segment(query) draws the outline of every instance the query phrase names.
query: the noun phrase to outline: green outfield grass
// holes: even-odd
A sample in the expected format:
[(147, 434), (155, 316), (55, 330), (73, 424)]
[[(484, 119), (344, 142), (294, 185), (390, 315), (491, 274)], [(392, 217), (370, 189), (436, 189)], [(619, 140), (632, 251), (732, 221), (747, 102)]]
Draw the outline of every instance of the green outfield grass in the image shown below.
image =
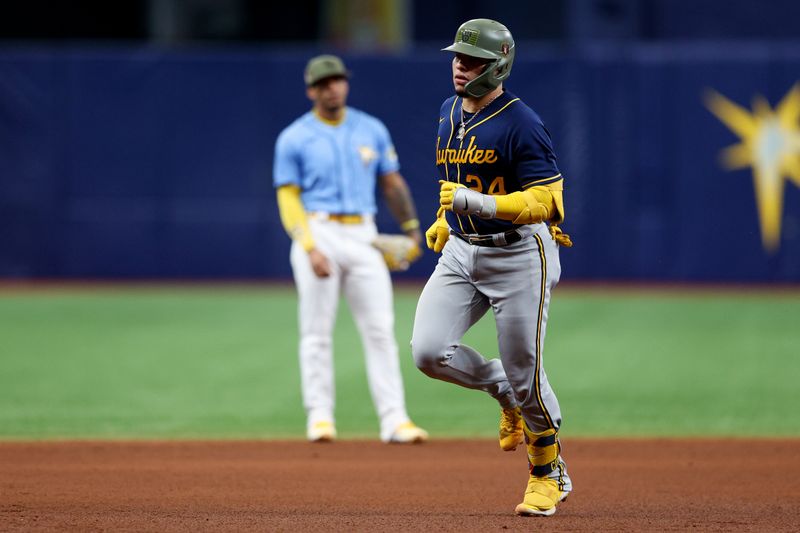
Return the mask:
[[(0, 438), (302, 438), (304, 426), (296, 351), (296, 299), (292, 287), (212, 286), (195, 287), (112, 286), (96, 288), (56, 288), (27, 291), (0, 288)], [(800, 297), (799, 293), (668, 290), (630, 291), (566, 288), (555, 291), (545, 349), (545, 367), (561, 402), (564, 419), (562, 434), (572, 436), (800, 436)], [(430, 430), (434, 437), (489, 437), (495, 434), (498, 408), (488, 396), (427, 378), (414, 368), (408, 345), (419, 287), (403, 287), (396, 292), (397, 325), (409, 410), (415, 421)], [(335, 339), (339, 434), (344, 437), (377, 437), (377, 422), (367, 387), (360, 341), (343, 303)], [(489, 314), (469, 333), (465, 341), (490, 356), (497, 350), (493, 320)]]

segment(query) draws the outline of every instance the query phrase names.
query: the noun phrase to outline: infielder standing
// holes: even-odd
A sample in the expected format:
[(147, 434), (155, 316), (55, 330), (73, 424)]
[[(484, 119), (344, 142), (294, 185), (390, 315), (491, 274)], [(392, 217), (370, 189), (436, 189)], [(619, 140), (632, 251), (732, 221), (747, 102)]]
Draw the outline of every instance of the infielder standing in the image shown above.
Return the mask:
[[(458, 30), (453, 44), (442, 50), (453, 52), (452, 73), (456, 95), (447, 99), (441, 107), (435, 159), (440, 177), (440, 209), (436, 220), (426, 233), (427, 246), (442, 255), (418, 301), (411, 348), (418, 368), (431, 377), (487, 392), (501, 404), (500, 448), (513, 451), (524, 439), (527, 447), (530, 475), (523, 502), (516, 506), (516, 514), (551, 516), (572, 489), (558, 438), (561, 416), (559, 404), (544, 372), (542, 354), (551, 291), (560, 278), (559, 245), (571, 246), (569, 239), (557, 226), (564, 218), (561, 175), (557, 167), (550, 136), (538, 115), (502, 86), (511, 71), (515, 53), (513, 37), (504, 25), (486, 18), (466, 21)], [(495, 316), (500, 359), (488, 359), (469, 346), (461, 344), (462, 336), (491, 308)]]
[(391, 278), (382, 254), (371, 244), (378, 235), (373, 217), (376, 211), (375, 190), (378, 184), (390, 209), (404, 231), (416, 241), (405, 260), (412, 261), (420, 255), (421, 236), (413, 202), (406, 183), (398, 171), (398, 160), (388, 131), (378, 119), (345, 105), (349, 89), (348, 72), (339, 57), (325, 55), (312, 58), (305, 69), (306, 92), (314, 107), (282, 131), (276, 142), (274, 173), (281, 219), (292, 240), (291, 263), (299, 296), (300, 360), (303, 401), (307, 416), (307, 438), (312, 441), (330, 441), (336, 438), (334, 411), (334, 378), (332, 358), (332, 335), (340, 293), (344, 295), (352, 312), (364, 346), (370, 390), (380, 422), (380, 438), (385, 442), (421, 442), (427, 439), (427, 433), (412, 423), (407, 415), (395, 337)]

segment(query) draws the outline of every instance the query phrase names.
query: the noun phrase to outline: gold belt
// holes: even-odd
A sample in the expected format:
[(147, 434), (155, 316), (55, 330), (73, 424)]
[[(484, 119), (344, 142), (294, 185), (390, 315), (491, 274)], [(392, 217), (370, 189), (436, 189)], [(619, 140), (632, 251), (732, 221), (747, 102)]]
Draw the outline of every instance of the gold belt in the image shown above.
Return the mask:
[(315, 212), (310, 215), (318, 219), (325, 220), (325, 219), (344, 224), (350, 224), (354, 225), (364, 223), (364, 216), (357, 214), (339, 214)]

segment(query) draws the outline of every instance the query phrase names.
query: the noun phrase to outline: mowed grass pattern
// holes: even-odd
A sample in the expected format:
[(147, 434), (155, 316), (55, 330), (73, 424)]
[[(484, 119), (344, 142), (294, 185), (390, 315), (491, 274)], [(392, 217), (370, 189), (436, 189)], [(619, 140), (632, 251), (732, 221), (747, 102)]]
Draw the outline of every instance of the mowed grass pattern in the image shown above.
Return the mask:
[[(292, 286), (113, 286), (56, 288), (27, 291), (0, 288), (0, 439), (98, 438), (303, 438), (304, 430), (297, 351), (297, 302)], [(800, 295), (796, 292), (621, 290), (557, 288), (551, 305), (544, 360), (548, 375), (561, 401), (564, 436), (800, 436), (800, 386)], [(410, 415), (435, 437), (494, 437), (499, 407), (486, 395), (427, 378), (414, 367), (409, 346), (419, 286), (396, 290), (396, 327)], [(338, 430), (343, 438), (377, 438), (377, 421), (367, 385), (360, 339), (344, 302), (340, 308), (335, 340)], [(464, 341), (491, 357), (497, 355), (494, 320), (489, 314), (468, 333)]]

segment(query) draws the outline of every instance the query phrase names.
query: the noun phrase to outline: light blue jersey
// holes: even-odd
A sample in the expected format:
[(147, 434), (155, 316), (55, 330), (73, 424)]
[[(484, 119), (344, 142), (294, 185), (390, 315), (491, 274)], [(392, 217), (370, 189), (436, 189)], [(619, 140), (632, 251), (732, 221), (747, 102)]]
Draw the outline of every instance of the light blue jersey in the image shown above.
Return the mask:
[(312, 111), (304, 114), (283, 130), (276, 141), (273, 178), (275, 187), (286, 185), (298, 185), (301, 189), (301, 196), (306, 212), (316, 211), (339, 214), (372, 214), (376, 213), (375, 189), (377, 177), (399, 170), (398, 159), (388, 130), (379, 119), (347, 106), (343, 122), (334, 126), (323, 122)]

